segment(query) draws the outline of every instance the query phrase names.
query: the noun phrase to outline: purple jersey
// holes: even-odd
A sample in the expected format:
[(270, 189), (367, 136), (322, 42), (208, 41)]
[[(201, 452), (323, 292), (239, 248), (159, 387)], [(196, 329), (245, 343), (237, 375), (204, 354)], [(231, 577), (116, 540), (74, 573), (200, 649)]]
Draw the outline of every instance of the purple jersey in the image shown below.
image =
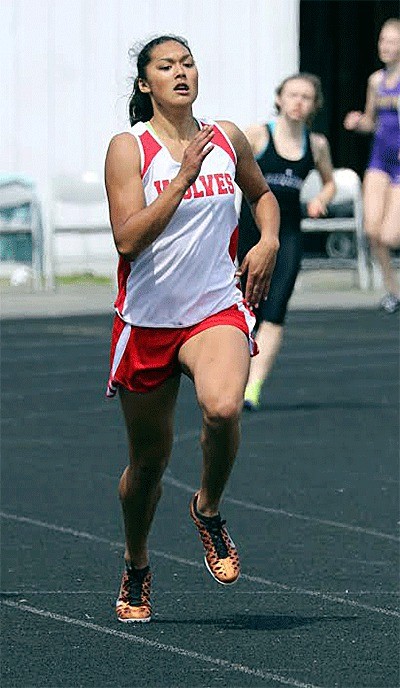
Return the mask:
[(390, 88), (386, 86), (386, 72), (382, 69), (382, 77), (377, 90), (376, 106), (377, 112), (377, 116), (376, 129), (368, 169), (377, 169), (386, 173), (394, 184), (400, 184), (400, 162), (399, 158), (400, 144), (400, 128), (399, 124), (400, 116), (400, 80), (395, 87)]

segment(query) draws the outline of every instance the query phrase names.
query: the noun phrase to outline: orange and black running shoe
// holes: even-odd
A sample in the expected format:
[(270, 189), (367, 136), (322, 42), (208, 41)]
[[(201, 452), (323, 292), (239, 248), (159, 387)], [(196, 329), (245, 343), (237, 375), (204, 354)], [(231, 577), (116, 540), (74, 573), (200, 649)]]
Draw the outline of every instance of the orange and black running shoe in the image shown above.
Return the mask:
[(226, 585), (234, 584), (237, 580), (240, 574), (240, 563), (238, 553), (235, 544), (231, 539), (225, 525), (226, 521), (221, 519), (219, 512), (216, 516), (210, 517), (206, 517), (198, 513), (196, 506), (197, 505), (198, 493), (193, 496), (190, 505), (190, 514), (198, 530), (200, 538), (205, 550), (205, 564), (208, 570), (215, 580), (221, 584)]
[(151, 605), (150, 598), (151, 574), (149, 566), (139, 570), (131, 567), (127, 564), (123, 574), (118, 599), (116, 603), (116, 611), (118, 620), (125, 623), (132, 622), (149, 622), (151, 618)]

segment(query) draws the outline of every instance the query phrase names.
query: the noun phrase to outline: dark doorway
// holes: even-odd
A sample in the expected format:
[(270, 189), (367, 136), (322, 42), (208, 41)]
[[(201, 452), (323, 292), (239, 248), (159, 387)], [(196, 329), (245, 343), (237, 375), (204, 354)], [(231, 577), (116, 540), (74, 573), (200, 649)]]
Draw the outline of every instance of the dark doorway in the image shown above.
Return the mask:
[(367, 163), (371, 139), (370, 135), (362, 135), (344, 130), (343, 121), (345, 114), (350, 110), (363, 110), (364, 106), (368, 76), (375, 70), (382, 66), (378, 59), (376, 47), (380, 28), (386, 19), (399, 16), (400, 4), (398, 0), (300, 0), (300, 70), (317, 74), (321, 78), (325, 101), (325, 106), (314, 122), (314, 130), (326, 133), (331, 145), (334, 167), (353, 167), (362, 177)]

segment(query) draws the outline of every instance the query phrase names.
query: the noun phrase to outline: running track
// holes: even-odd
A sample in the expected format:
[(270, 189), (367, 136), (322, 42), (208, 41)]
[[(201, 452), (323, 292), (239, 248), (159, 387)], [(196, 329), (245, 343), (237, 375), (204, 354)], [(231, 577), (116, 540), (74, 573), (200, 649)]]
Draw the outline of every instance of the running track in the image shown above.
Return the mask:
[(2, 688), (154, 687), (287, 686), (298, 688), (396, 688), (399, 684), (398, 538), (399, 512), (399, 318), (370, 311), (290, 312), (286, 342), (266, 391), (263, 412), (244, 415), (242, 446), (221, 510), (241, 551), (243, 574), (236, 587), (225, 589), (214, 583), (203, 566), (200, 542), (188, 517), (188, 501), (198, 482), (201, 456), (197, 442), (199, 415), (191, 383), (183, 378), (176, 421), (176, 443), (151, 538), (155, 617), (149, 625), (119, 625), (112, 611), (121, 573), (123, 532), (117, 493), (118, 477), (125, 464), (126, 442), (118, 401), (104, 399), (111, 315), (2, 322), (2, 492), (1, 497), (2, 593)]

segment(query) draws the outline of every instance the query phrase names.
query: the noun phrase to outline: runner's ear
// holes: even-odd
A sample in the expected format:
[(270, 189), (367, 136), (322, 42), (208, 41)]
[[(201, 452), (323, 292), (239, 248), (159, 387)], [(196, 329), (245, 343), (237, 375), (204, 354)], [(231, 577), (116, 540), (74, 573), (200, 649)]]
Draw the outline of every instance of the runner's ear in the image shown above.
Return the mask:
[(139, 90), (143, 93), (150, 93), (150, 88), (146, 81), (144, 79), (140, 78), (138, 80), (138, 86)]

